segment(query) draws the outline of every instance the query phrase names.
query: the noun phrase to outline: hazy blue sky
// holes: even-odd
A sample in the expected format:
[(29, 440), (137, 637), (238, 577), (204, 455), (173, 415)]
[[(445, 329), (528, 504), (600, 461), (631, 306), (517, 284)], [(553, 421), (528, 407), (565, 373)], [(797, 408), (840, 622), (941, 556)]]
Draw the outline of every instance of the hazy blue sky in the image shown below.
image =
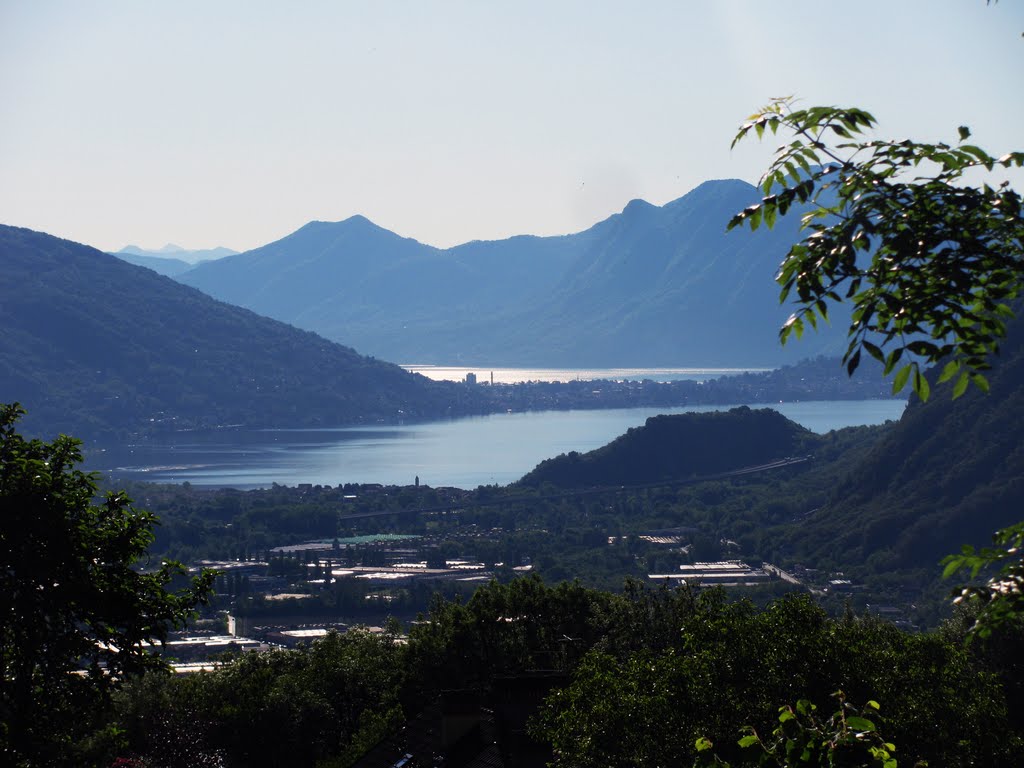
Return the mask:
[(996, 153), (1024, 147), (1024, 3), (1008, 0), (987, 7), (983, 0), (860, 0), (846, 3), (809, 0), (582, 2), (454, 2), (179, 0), (173, 2), (0, 0), (0, 220), (114, 250), (125, 245), (250, 248), (280, 238), (310, 220), (340, 220), (358, 212), (401, 234), (438, 246), (521, 233), (554, 234), (582, 230), (638, 197), (662, 205), (709, 178), (757, 179), (775, 144), (728, 149), (740, 120), (772, 96), (797, 94), (807, 102), (855, 104), (873, 111), (882, 123), (878, 134), (953, 139), (960, 123), (971, 125), (978, 143)]

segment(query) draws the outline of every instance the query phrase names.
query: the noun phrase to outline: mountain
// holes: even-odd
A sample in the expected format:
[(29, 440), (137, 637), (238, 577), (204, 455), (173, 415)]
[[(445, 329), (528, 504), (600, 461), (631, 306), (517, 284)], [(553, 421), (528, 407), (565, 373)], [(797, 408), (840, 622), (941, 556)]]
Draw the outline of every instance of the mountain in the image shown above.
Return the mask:
[(759, 199), (757, 188), (739, 180), (711, 181), (661, 208), (639, 200), (582, 233), (557, 237), (521, 236), (498, 241), (473, 241), (444, 251), (392, 233), (359, 216), (333, 223), (314, 222), (267, 246), (195, 267), (178, 279), (215, 297), (354, 345), (375, 355), (404, 362), (574, 366), (774, 366), (809, 356), (842, 352), (843, 314), (837, 313), (837, 327), (780, 350), (776, 336), (789, 311), (779, 306), (773, 272), (797, 236), (798, 217), (783, 218), (773, 231), (724, 231), (730, 216)]
[(190, 250), (174, 244), (168, 244), (159, 249), (153, 250), (143, 249), (137, 246), (129, 245), (112, 255), (123, 258), (129, 256), (141, 256), (180, 260), (192, 264), (200, 262), (219, 259), (228, 256), (237, 254), (238, 252), (225, 247), (217, 247), (210, 249), (202, 249)]
[(165, 276), (175, 277), (193, 268), (194, 265), (181, 259), (161, 256), (146, 255), (124, 251), (110, 254), (133, 265), (144, 267)]
[(650, 417), (642, 427), (633, 428), (607, 445), (584, 454), (574, 452), (544, 461), (519, 481), (522, 486), (537, 486), (546, 483), (565, 488), (643, 484), (666, 481), (676, 481), (725, 472), (767, 463), (804, 452), (817, 439), (813, 433), (770, 409), (753, 409), (743, 406), (725, 412), (689, 413)]
[(173, 244), (168, 244), (157, 250), (147, 250), (131, 245), (110, 254), (130, 263), (145, 267), (165, 276), (176, 277), (193, 268), (196, 263), (213, 260), (236, 254), (238, 252), (222, 247), (200, 250), (187, 250)]
[(212, 299), (198, 291), (94, 249), (27, 229), (0, 226), (0, 252), (5, 272), (0, 291), (0, 402), (20, 401), (29, 411), (23, 427), (36, 434), (62, 430), (88, 440), (163, 430), (242, 424), (253, 426), (310, 426), (447, 415), (458, 411), (472, 394), (464, 387), (429, 380), (304, 331)]
[(180, 280), (216, 297), (336, 339), (357, 339), (379, 356), (406, 361), (457, 359), (463, 347), (475, 351), (480, 347), (481, 323), (491, 314), (505, 315), (551, 290), (557, 277), (576, 255), (579, 246), (570, 238), (519, 237), (494, 243), (475, 242), (444, 251), (392, 233), (357, 215), (339, 223), (313, 222), (275, 243), (193, 269)]
[(660, 208), (641, 201), (632, 201), (622, 212), (588, 230), (592, 243), (568, 270), (555, 289), (533, 313), (528, 338), (540, 338), (556, 359), (570, 355), (583, 364), (649, 365), (654, 364), (741, 366), (775, 366), (811, 355), (842, 352), (845, 315), (842, 308), (834, 312), (838, 327), (781, 348), (776, 334), (790, 312), (779, 305), (774, 274), (786, 251), (798, 237), (798, 218), (783, 218), (773, 230), (725, 232), (727, 223), (734, 213), (760, 200), (757, 189), (739, 180), (706, 182), (687, 195)]

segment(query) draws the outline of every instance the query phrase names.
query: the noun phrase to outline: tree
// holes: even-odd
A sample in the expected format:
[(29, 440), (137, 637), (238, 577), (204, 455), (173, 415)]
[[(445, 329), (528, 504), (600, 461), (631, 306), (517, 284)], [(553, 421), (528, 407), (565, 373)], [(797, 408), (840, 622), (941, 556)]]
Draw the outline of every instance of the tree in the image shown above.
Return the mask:
[(403, 717), (398, 697), (406, 674), (406, 648), (391, 631), (380, 634), (354, 628), (346, 633), (331, 632), (304, 648), (241, 654), (210, 673), (175, 677), (147, 675), (122, 689), (116, 697), (119, 722), (124, 726), (130, 746), (144, 765), (165, 768), (288, 766), (301, 767), (350, 765), (396, 727)]
[[(622, 627), (636, 639), (637, 646), (596, 644), (573, 670), (571, 684), (551, 694), (533, 724), (534, 734), (551, 742), (559, 766), (692, 765), (699, 738), (712, 741), (719, 758), (734, 765), (749, 765), (747, 749), (756, 741), (736, 742), (744, 727), (751, 727), (768, 766), (782, 764), (790, 739), (802, 748), (839, 736), (860, 742), (860, 753), (885, 744), (859, 734), (869, 729), (849, 717), (864, 716), (876, 721), (877, 712), (854, 712), (840, 700), (840, 716), (824, 722), (811, 714), (814, 704), (826, 713), (837, 689), (856, 702), (880, 701), (886, 713), (884, 734), (900, 747), (900, 763), (922, 759), (933, 765), (1008, 765), (1018, 752), (1020, 740), (996, 675), (981, 670), (958, 638), (937, 633), (908, 633), (880, 619), (850, 615), (833, 619), (807, 595), (785, 597), (759, 610), (746, 601), (729, 602), (718, 589), (699, 593), (687, 612), (665, 603), (652, 626), (676, 624), (672, 643), (660, 648), (646, 642), (645, 625)], [(780, 722), (780, 702), (808, 701), (796, 709), (799, 719)], [(809, 761), (801, 765), (860, 765), (844, 761), (847, 743), (832, 763)], [(828, 758), (831, 748), (817, 750), (819, 757)]]
[(909, 380), (920, 398), (927, 399), (930, 387), (920, 365), (945, 362), (938, 381), (954, 379), (953, 397), (961, 396), (971, 381), (986, 390), (984, 374), (1013, 314), (1010, 303), (1020, 295), (1024, 270), (1024, 221), (1021, 197), (1005, 182), (975, 186), (965, 183), (965, 174), (1024, 166), (1024, 152), (1012, 152), (997, 158), (967, 141), (970, 129), (960, 126), (958, 144), (856, 138), (876, 125), (875, 117), (860, 109), (829, 106), (795, 110), (793, 98), (775, 99), (741, 125), (732, 146), (753, 134), (786, 132), (792, 140), (780, 146), (760, 182), (765, 198), (734, 216), (728, 227), (773, 225), (777, 217), (801, 209), (805, 237), (789, 249), (777, 276), (783, 302), (793, 296), (798, 307), (780, 332), (782, 342), (827, 318), (829, 304), (849, 300), (853, 305), (844, 363), (851, 374), (858, 366), (863, 351), (885, 364), (886, 375), (898, 368), (892, 388), (899, 392)]
[(126, 675), (164, 665), (148, 646), (166, 639), (169, 628), (183, 626), (196, 606), (209, 599), (214, 573), (208, 571), (185, 582), (185, 569), (177, 562), (162, 562), (151, 568), (136, 567), (153, 539), (154, 514), (134, 509), (125, 493), (108, 493), (99, 504), (96, 477), (74, 468), (82, 461), (79, 441), (61, 434), (51, 443), (24, 438), (15, 431), (16, 421), (24, 412), (18, 404), (0, 406), (0, 698), (0, 762), (10, 765), (52, 765), (70, 761), (75, 742), (95, 722), (110, 689)]
[[(951, 395), (959, 398), (971, 382), (987, 392), (985, 374), (997, 352), (1024, 286), (1024, 212), (1021, 197), (1008, 183), (968, 185), (966, 175), (1024, 166), (1024, 152), (1011, 152), (997, 158), (967, 141), (971, 131), (961, 125), (957, 144), (855, 139), (877, 123), (872, 115), (860, 109), (829, 106), (795, 110), (792, 98), (776, 99), (747, 119), (733, 139), (733, 146), (753, 133), (758, 137), (783, 130), (793, 139), (780, 147), (760, 182), (765, 198), (734, 216), (728, 227), (773, 225), (777, 217), (802, 208), (805, 237), (789, 249), (777, 276), (783, 302), (793, 294), (798, 308), (779, 333), (783, 342), (828, 316), (828, 304), (849, 300), (853, 305), (844, 362), (852, 375), (864, 351), (881, 362), (887, 375), (904, 362), (892, 381), (895, 392), (909, 383), (921, 399), (929, 398), (930, 385), (920, 365), (944, 362), (938, 383), (956, 378)], [(988, 636), (992, 629), (1024, 618), (1023, 523), (995, 534), (996, 548), (976, 552), (970, 547), (944, 560), (946, 577), (965, 569), (975, 578), (984, 567), (1000, 569), (983, 586), (963, 588), (958, 599), (980, 605), (972, 635)]]
[(994, 547), (977, 549), (964, 544), (961, 553), (947, 556), (943, 561), (945, 578), (963, 571), (969, 571), (973, 580), (983, 571), (995, 571), (983, 585), (962, 587), (954, 602), (974, 605), (976, 609), (973, 623), (969, 629), (968, 638), (991, 636), (993, 632), (1005, 627), (1019, 630), (1024, 623), (1024, 521), (996, 532), (993, 537)]

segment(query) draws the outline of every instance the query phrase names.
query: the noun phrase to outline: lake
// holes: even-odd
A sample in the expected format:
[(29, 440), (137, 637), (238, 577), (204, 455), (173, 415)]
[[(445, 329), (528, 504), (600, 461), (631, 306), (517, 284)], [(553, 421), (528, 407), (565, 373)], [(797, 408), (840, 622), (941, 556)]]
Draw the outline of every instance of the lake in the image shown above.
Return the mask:
[[(585, 452), (601, 446), (657, 414), (728, 409), (735, 406), (719, 406), (530, 412), (492, 415), (418, 424), (318, 429), (233, 430), (205, 433), (183, 433), (174, 445), (139, 445), (86, 457), (88, 469), (100, 470), (117, 480), (140, 480), (243, 489), (306, 483), (328, 485), (351, 483), (412, 484), (417, 476), (422, 484), (465, 488), (514, 482), (547, 458), (571, 451)], [(877, 424), (900, 418), (906, 403), (900, 400), (784, 402), (769, 406), (818, 434), (846, 426)]]

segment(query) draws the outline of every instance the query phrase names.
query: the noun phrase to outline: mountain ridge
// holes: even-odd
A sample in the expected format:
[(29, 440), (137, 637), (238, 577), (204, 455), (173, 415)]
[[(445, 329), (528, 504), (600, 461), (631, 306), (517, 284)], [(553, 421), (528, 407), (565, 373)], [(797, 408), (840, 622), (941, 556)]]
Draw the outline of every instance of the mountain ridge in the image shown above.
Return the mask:
[(157, 250), (146, 250), (134, 245), (129, 245), (116, 252), (107, 253), (134, 265), (142, 266), (169, 277), (175, 277), (186, 272), (202, 262), (221, 258), (239, 253), (224, 247), (218, 247), (211, 249), (189, 250), (170, 243)]
[[(739, 180), (713, 180), (660, 207), (638, 199), (582, 232), (551, 237), (521, 235), (501, 240), (470, 242), (442, 250), (390, 232), (359, 215), (337, 222), (312, 222), (267, 246), (194, 268), (178, 279), (216, 297), (339, 340), (383, 358), (450, 364), (465, 360), (480, 364), (614, 367), (620, 365), (778, 365), (804, 357), (842, 352), (841, 332), (810, 334), (798, 351), (778, 350), (776, 334), (789, 313), (779, 306), (773, 277), (778, 263), (797, 235), (798, 217), (783, 218), (772, 232), (725, 232), (730, 216), (760, 198), (755, 187)], [(700, 333), (676, 332), (700, 326)]]

